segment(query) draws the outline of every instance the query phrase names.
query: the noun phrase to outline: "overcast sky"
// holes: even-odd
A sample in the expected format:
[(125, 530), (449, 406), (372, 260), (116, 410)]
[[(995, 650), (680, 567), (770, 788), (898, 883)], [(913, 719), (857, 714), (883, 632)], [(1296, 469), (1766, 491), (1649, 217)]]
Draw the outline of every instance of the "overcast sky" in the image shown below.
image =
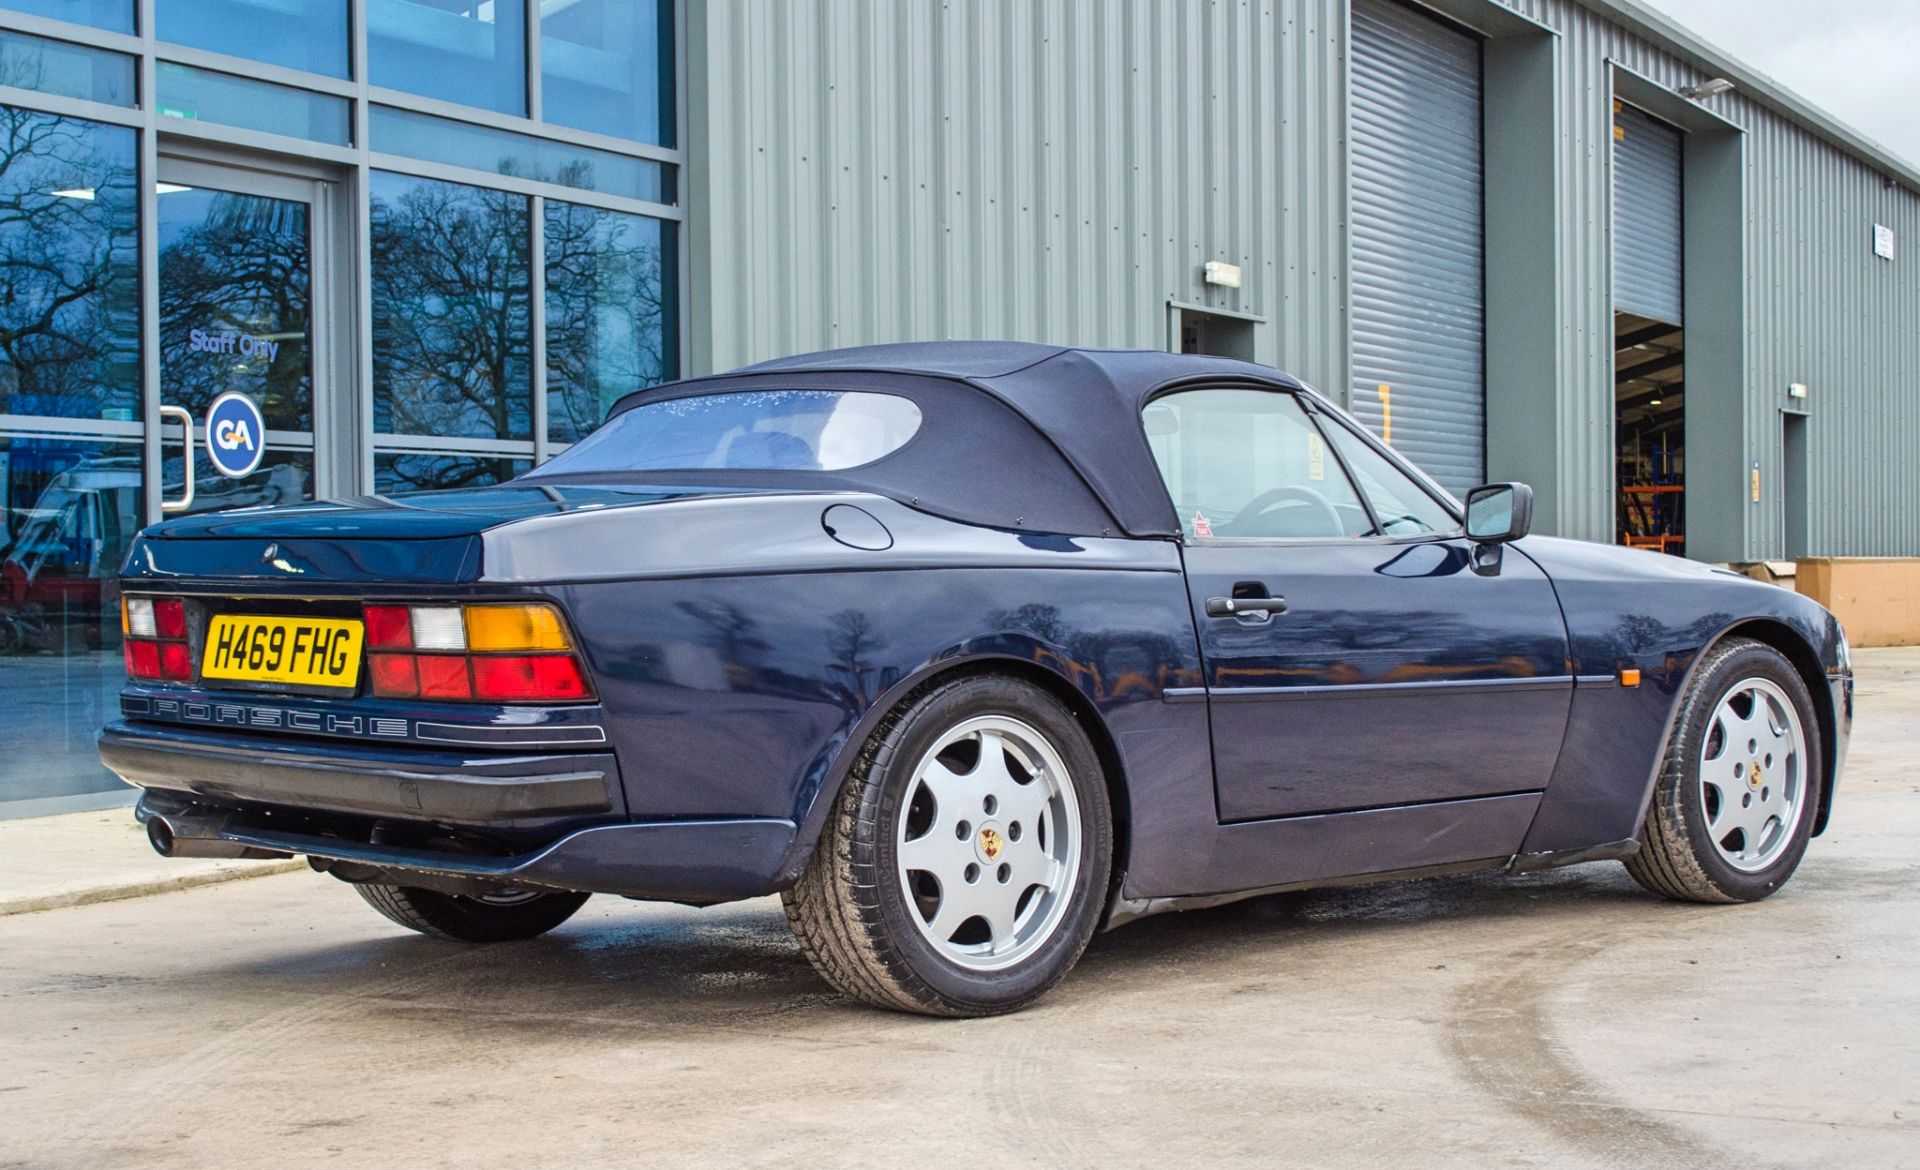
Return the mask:
[(1720, 48), (1913, 163), (1920, 166), (1920, 28), (1920, 0), (1847, 0), (1831, 3), (1814, 0), (1646, 0), (1650, 4)]

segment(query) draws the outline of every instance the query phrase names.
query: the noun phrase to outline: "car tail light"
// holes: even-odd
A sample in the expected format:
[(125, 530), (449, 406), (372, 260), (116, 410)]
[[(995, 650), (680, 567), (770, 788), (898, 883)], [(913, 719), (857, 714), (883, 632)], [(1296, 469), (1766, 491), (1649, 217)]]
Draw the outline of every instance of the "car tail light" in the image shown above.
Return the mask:
[(122, 597), (123, 651), (127, 673), (132, 678), (145, 681), (191, 682), (194, 675), (187, 641), (187, 627), (184, 600), (176, 598)]
[(464, 605), (370, 605), (364, 608), (372, 690), (376, 697), (489, 702), (572, 702), (592, 699), (593, 692), (559, 610), (547, 603), (515, 604), (488, 603)]
[(423, 655), (414, 657), (420, 681), (420, 697), (444, 700), (467, 700), (473, 698), (470, 676), (469, 659), (463, 655)]
[(366, 643), (369, 649), (407, 649), (412, 647), (410, 627), (410, 611), (407, 607), (391, 606), (367, 606), (364, 610)]
[(572, 654), (541, 654), (537, 655), (504, 655), (477, 657), (472, 660), (474, 692), (477, 698), (498, 701), (518, 701), (543, 698), (587, 698), (589, 691), (577, 660)]

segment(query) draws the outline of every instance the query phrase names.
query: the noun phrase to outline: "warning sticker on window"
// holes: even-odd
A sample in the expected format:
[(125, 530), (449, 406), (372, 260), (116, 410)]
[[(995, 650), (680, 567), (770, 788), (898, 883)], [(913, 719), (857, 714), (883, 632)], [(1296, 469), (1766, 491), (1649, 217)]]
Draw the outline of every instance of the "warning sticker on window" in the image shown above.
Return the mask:
[(1307, 438), (1308, 470), (1310, 480), (1322, 482), (1325, 478), (1325, 441), (1319, 434), (1309, 434)]
[(1192, 533), (1195, 538), (1211, 538), (1214, 534), (1209, 520), (1204, 513), (1196, 511), (1192, 521)]

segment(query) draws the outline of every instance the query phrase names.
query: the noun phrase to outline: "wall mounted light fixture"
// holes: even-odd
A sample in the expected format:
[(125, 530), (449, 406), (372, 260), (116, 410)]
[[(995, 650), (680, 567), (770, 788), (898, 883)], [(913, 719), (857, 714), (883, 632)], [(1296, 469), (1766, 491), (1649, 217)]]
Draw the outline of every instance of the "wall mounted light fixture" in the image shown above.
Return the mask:
[(1690, 100), (1699, 100), (1727, 93), (1735, 89), (1735, 83), (1725, 78), (1715, 78), (1698, 84), (1684, 87), (1678, 90), (1679, 95)]

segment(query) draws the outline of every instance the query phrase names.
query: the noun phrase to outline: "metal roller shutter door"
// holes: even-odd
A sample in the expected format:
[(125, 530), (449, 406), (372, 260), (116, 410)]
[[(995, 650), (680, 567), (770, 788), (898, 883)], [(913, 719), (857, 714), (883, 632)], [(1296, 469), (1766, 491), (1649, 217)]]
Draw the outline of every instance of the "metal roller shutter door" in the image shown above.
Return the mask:
[(1477, 39), (1389, 0), (1352, 0), (1352, 205), (1354, 413), (1457, 496), (1483, 481), (1485, 424), (1481, 45)]
[(1613, 280), (1615, 308), (1676, 325), (1682, 324), (1682, 221), (1681, 132), (1627, 105), (1616, 111), (1613, 156)]

